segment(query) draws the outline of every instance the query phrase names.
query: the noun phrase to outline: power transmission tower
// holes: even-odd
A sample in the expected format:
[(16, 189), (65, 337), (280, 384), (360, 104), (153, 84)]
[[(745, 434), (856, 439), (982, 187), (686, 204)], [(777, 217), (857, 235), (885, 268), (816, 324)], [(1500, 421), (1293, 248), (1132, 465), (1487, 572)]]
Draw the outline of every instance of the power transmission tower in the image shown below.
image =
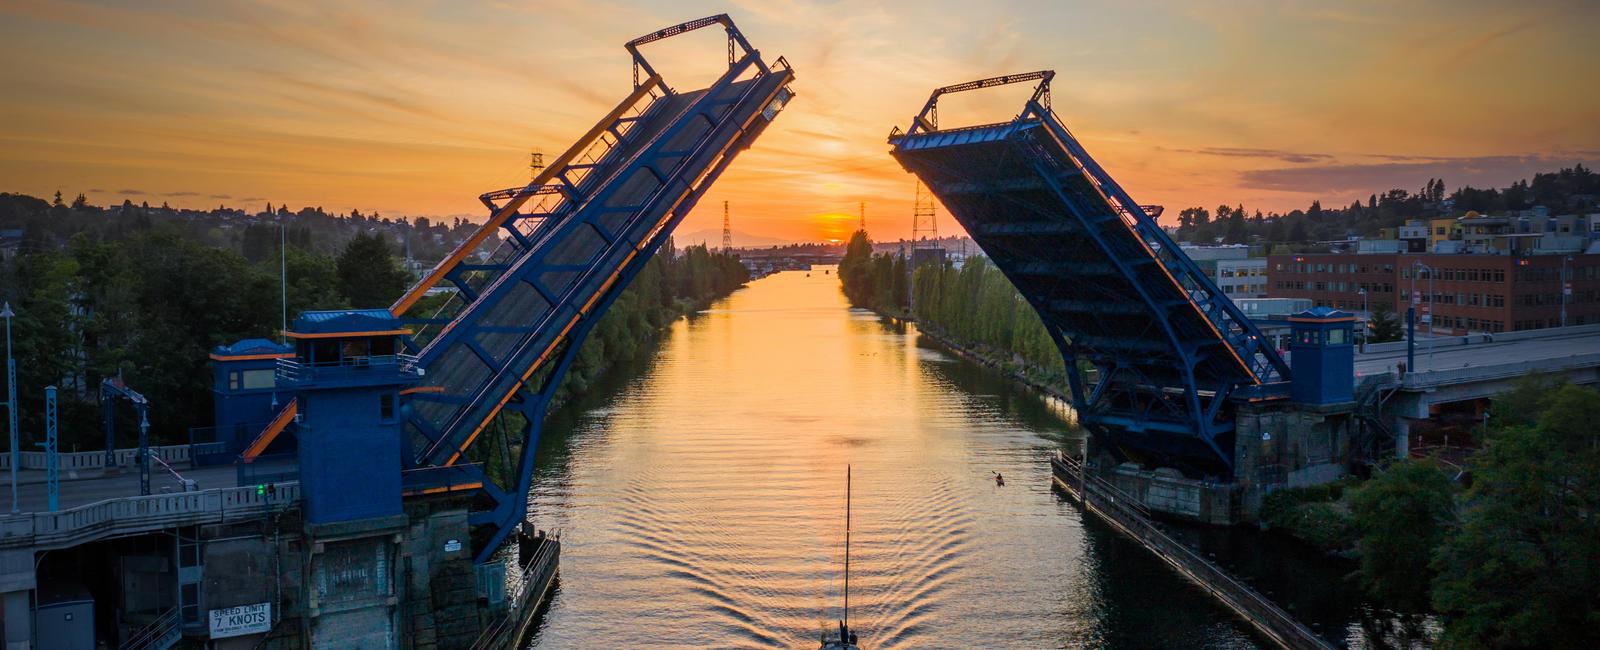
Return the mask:
[(937, 247), (937, 239), (936, 208), (933, 195), (925, 189), (920, 180), (917, 185), (913, 209), (913, 224), (912, 231), (913, 249), (924, 247), (923, 241), (933, 240), (932, 245)]
[(864, 201), (859, 203), (858, 207), (859, 221), (859, 230), (864, 232), (866, 229)]
[(941, 245), (938, 240), (935, 199), (931, 192), (927, 190), (919, 180), (916, 186), (913, 208), (913, 218), (911, 250), (907, 266), (907, 308), (915, 312), (915, 300), (914, 275), (916, 267), (931, 262), (942, 264), (945, 256)]
[(533, 150), (530, 155), (530, 162), (529, 166), (530, 172), (530, 180), (537, 178), (539, 174), (545, 167), (542, 151), (537, 150)]
[(722, 237), (722, 249), (725, 253), (732, 250), (732, 241), (730, 220), (729, 213), (729, 202), (724, 200), (724, 215)]

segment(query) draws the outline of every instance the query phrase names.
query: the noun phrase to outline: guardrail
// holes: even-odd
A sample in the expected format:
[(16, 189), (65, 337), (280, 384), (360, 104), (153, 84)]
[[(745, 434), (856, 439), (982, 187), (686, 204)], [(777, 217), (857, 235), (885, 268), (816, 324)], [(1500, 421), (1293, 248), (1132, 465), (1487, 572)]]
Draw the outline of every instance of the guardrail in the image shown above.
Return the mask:
[[(1419, 355), (1424, 352), (1431, 346), (1435, 349), (1446, 349), (1467, 345), (1497, 343), (1553, 338), (1566, 338), (1600, 334), (1600, 324), (1570, 326), (1562, 328), (1549, 328), (1490, 334), (1480, 333), (1461, 336), (1433, 337), (1417, 341), (1416, 349)], [(1404, 352), (1407, 345), (1404, 340), (1390, 342), (1369, 344), (1365, 353)]]
[(1056, 482), (1088, 510), (1143, 546), (1198, 586), (1207, 591), (1263, 635), (1281, 647), (1292, 649), (1333, 650), (1334, 646), (1273, 602), (1163, 531), (1147, 515), (1140, 503), (1108, 482), (1086, 471), (1082, 463), (1058, 451), (1052, 459), (1052, 474)]
[(1500, 364), (1454, 368), (1430, 369), (1408, 372), (1401, 381), (1403, 387), (1409, 390), (1415, 390), (1448, 385), (1512, 379), (1530, 374), (1564, 372), (1600, 366), (1600, 353), (1588, 353), (1554, 358), (1512, 362)]
[[(103, 469), (105, 465), (105, 450), (80, 452), (58, 453), (58, 468), (62, 471), (72, 471), (88, 469)], [(170, 463), (190, 461), (190, 445), (153, 446), (149, 448), (152, 456)], [(17, 454), (20, 458), (19, 470), (44, 470), (47, 466), (47, 453), (40, 451), (24, 451)], [(130, 467), (136, 464), (138, 453), (138, 448), (114, 449), (114, 455), (117, 465), (121, 467)], [(0, 470), (9, 470), (11, 466), (11, 457), (9, 453), (0, 453)]]
[(294, 359), (278, 359), (276, 367), (276, 377), (283, 382), (298, 383), (358, 376), (374, 371), (392, 371), (401, 374), (416, 374), (418, 357), (412, 354), (398, 353), (391, 355), (380, 355), (361, 357), (353, 357), (330, 363), (309, 363)]
[(178, 607), (173, 607), (162, 614), (152, 623), (136, 632), (119, 646), (119, 650), (165, 650), (174, 646), (182, 638), (182, 632), (179, 620), (179, 611)]
[(260, 494), (255, 486), (109, 499), (57, 512), (40, 512), (0, 517), (0, 548), (65, 548), (108, 536), (138, 533), (179, 526), (219, 523), (239, 518), (259, 516), (294, 507), (300, 500), (300, 486), (295, 482), (276, 486), (273, 492)]
[(508, 594), (510, 605), (505, 615), (497, 618), (484, 630), (471, 646), (472, 650), (497, 650), (514, 647), (522, 647), (532, 616), (546, 598), (559, 565), (560, 538), (541, 534), (533, 540), (537, 545), (527, 561), (519, 567), (517, 579), (512, 593)]

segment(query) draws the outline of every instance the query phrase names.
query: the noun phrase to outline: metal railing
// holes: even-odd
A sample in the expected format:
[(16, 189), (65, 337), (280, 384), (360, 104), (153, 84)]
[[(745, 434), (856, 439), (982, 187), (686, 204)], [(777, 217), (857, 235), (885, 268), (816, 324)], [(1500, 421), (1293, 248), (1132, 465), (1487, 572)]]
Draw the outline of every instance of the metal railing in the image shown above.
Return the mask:
[(72, 546), (101, 538), (181, 526), (224, 522), (232, 519), (257, 516), (294, 507), (301, 500), (299, 483), (277, 485), (274, 493), (260, 494), (254, 486), (109, 499), (55, 512), (37, 512), (0, 517), (0, 548), (36, 547), (57, 548)]
[[(88, 469), (101, 469), (105, 467), (105, 450), (64, 453), (57, 453), (59, 471), (72, 471)], [(158, 458), (168, 463), (188, 462), (191, 457), (190, 445), (149, 446), (153, 458)], [(47, 452), (37, 451), (23, 451), (18, 453), (20, 461), (18, 469), (29, 470), (44, 470), (47, 466)], [(127, 467), (136, 464), (139, 449), (135, 448), (115, 449), (113, 455), (118, 467)], [(0, 470), (9, 470), (11, 466), (10, 454), (0, 454)]]
[(155, 621), (130, 635), (130, 638), (119, 645), (119, 650), (165, 650), (174, 646), (183, 637), (179, 617), (179, 607), (173, 607), (157, 617)]
[(540, 605), (558, 567), (559, 537), (541, 536), (536, 538), (537, 547), (526, 563), (521, 564), (512, 592), (507, 594), (510, 605), (506, 614), (494, 620), (472, 644), (472, 650), (496, 650), (510, 647), (521, 642), (528, 620), (534, 613), (531, 608), (536, 608)]
[(381, 355), (343, 358), (332, 362), (307, 362), (296, 359), (281, 359), (277, 360), (276, 377), (281, 381), (296, 383), (353, 377), (377, 370), (382, 371), (392, 371), (402, 374), (416, 373), (417, 358), (414, 354), (403, 354)]
[(1085, 507), (1156, 555), (1195, 584), (1208, 592), (1280, 647), (1295, 649), (1331, 650), (1335, 647), (1275, 603), (1165, 532), (1150, 517), (1139, 501), (1122, 492), (1109, 482), (1087, 471), (1082, 463), (1058, 450), (1052, 460), (1054, 473), (1070, 489)]

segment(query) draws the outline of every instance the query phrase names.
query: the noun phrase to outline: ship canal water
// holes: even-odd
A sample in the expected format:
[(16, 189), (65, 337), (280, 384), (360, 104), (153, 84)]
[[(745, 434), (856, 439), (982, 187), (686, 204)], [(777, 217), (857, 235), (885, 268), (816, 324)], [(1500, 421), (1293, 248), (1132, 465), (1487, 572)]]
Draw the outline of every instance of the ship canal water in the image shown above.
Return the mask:
[[(941, 351), (908, 327), (886, 323), (870, 312), (848, 309), (833, 273), (789, 271), (764, 278), (672, 328), (651, 357), (613, 374), (611, 385), (553, 415), (540, 446), (530, 512), (539, 527), (563, 533), (561, 582), (531, 644), (536, 648), (628, 647), (815, 647), (819, 633), (839, 615), (844, 467), (855, 466), (851, 624), (866, 647), (1155, 647), (1262, 648), (1247, 626), (1139, 548), (1052, 491), (1048, 456), (1082, 443), (1064, 405), (1045, 401), (990, 371)], [(1330, 630), (1359, 629), (1341, 569), (1261, 543), (1208, 534), (1199, 540), (1227, 562), (1229, 548), (1255, 548), (1237, 564), (1275, 567), (1259, 577), (1270, 592), (1275, 578), (1325, 586), (1295, 596), (1302, 617)]]

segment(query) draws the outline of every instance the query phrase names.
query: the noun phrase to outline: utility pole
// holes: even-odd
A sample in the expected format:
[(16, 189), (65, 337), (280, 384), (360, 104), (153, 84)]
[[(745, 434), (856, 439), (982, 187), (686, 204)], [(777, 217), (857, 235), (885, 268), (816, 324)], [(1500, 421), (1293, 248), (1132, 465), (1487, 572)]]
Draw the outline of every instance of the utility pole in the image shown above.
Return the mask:
[(722, 239), (722, 251), (725, 253), (731, 252), (732, 248), (731, 226), (729, 212), (729, 201), (724, 200), (724, 213)]
[(281, 308), (280, 335), (280, 344), (286, 344), (287, 318), (286, 262), (286, 221), (280, 217), (280, 304)]
[(0, 306), (0, 318), (4, 319), (6, 324), (7, 390), (7, 403), (10, 449), (10, 473), (12, 500), (11, 513), (18, 513), (17, 473), (20, 462), (18, 435), (18, 422), (16, 388), (16, 368), (12, 352), (11, 321), (15, 314), (7, 302)]
[(863, 201), (858, 204), (859, 224), (859, 230), (864, 232), (866, 230), (865, 211), (864, 207), (865, 203)]
[(1572, 290), (1572, 285), (1569, 276), (1568, 264), (1573, 258), (1569, 255), (1563, 256), (1560, 278), (1561, 276), (1561, 300), (1560, 323), (1561, 327), (1567, 327), (1567, 306)]

